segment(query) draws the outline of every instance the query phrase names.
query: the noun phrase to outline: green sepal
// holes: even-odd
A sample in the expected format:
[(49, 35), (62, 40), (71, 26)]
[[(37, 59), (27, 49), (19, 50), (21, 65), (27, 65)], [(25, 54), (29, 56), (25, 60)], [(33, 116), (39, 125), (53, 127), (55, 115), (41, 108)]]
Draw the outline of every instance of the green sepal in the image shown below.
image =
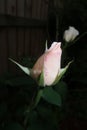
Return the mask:
[(65, 73), (67, 70), (69, 66), (73, 61), (70, 61), (65, 68), (62, 68), (58, 74), (55, 80), (52, 85), (54, 85), (59, 82), (59, 81)]
[(44, 80), (44, 72), (42, 71), (39, 77), (38, 81), (38, 85), (43, 87), (44, 85), (45, 87)]
[(30, 75), (30, 69), (21, 65), (12, 59), (10, 57), (9, 60), (16, 64), (18, 67), (28, 75)]
[(47, 51), (48, 50), (47, 41), (46, 39), (45, 47), (45, 51)]

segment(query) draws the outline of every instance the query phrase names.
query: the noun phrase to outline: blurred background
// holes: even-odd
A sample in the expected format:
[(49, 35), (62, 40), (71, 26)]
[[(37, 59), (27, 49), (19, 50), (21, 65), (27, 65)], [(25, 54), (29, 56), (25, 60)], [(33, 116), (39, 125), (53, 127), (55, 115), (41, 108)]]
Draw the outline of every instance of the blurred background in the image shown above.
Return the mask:
[[(68, 47), (66, 51), (66, 57), (64, 65), (74, 58), (73, 64), (70, 67), (64, 79), (67, 85), (67, 94), (65, 104), (61, 110), (62, 116), (58, 118), (58, 129), (63, 130), (87, 130), (87, 1), (85, 0), (28, 0), (0, 0), (0, 130), (12, 130), (16, 123), (18, 130), (20, 129), (22, 130), (22, 124), (21, 127), (18, 125), (22, 123), (23, 117), (18, 112), (19, 108), (23, 106), (28, 102), (28, 94), (23, 90), (25, 86), (29, 86), (30, 82), (25, 74), (12, 63), (8, 59), (9, 57), (17, 61), (22, 63), (22, 64), (30, 67), (37, 58), (44, 52), (45, 45), (46, 39), (48, 42), (49, 47), (53, 41), (63, 41), (63, 34), (66, 29), (70, 26), (74, 26), (79, 32), (81, 37), (76, 43)], [(21, 90), (22, 94), (19, 94)], [(57, 130), (54, 127), (53, 130)], [(21, 102), (19, 106), (17, 105)], [(14, 130), (17, 128), (15, 127)]]

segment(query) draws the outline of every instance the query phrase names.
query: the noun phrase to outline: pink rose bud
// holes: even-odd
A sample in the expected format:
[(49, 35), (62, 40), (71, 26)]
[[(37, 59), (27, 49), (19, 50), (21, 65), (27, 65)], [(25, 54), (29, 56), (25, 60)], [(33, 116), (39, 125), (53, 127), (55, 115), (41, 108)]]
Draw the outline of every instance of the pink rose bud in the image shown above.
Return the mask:
[(53, 42), (53, 43), (49, 49), (46, 49), (46, 52), (38, 59), (36, 63), (32, 69), (31, 74), (33, 78), (37, 79), (38, 77), (41, 73), (43, 70), (44, 82), (44, 87), (45, 85), (49, 86), (52, 85), (52, 84), (56, 78), (57, 75), (60, 70), (61, 59), (61, 55), (62, 51), (60, 47), (61, 45), (60, 41), (59, 43), (57, 42)]
[(75, 29), (75, 28), (70, 26), (68, 30), (65, 30), (63, 38), (66, 42), (71, 42), (79, 35), (79, 31)]
[(15, 61), (11, 59), (9, 59), (22, 69), (25, 73), (29, 75), (34, 79), (35, 79), (38, 84), (38, 85), (43, 86), (49, 86), (54, 85), (59, 81), (66, 71), (68, 67), (71, 62), (69, 63), (68, 64), (65, 68), (61, 68), (61, 56), (62, 52), (61, 47), (61, 42), (53, 42), (50, 48), (48, 50), (47, 45), (46, 43), (46, 46), (45, 53), (39, 58), (35, 64), (32, 69), (30, 69), (21, 65)]

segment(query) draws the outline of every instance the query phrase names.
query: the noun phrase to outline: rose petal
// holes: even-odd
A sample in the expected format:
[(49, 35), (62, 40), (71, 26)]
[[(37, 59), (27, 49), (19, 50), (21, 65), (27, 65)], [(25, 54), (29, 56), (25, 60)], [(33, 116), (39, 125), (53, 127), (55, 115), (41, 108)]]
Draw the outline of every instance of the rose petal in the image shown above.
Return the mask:
[(59, 70), (60, 70), (61, 55), (62, 52), (60, 47), (61, 43), (54, 42), (47, 52), (45, 53), (44, 58), (44, 65), (43, 69), (44, 75), (44, 79), (45, 85), (49, 85), (48, 86), (52, 84), (54, 81), (57, 75)]
[(63, 37), (66, 42), (70, 42), (74, 40), (79, 34), (79, 31), (74, 28), (75, 27), (69, 26), (69, 29), (64, 31), (64, 36)]
[(37, 61), (31, 71), (31, 76), (35, 79), (37, 80), (38, 77), (41, 73), (43, 69), (44, 59), (44, 53)]

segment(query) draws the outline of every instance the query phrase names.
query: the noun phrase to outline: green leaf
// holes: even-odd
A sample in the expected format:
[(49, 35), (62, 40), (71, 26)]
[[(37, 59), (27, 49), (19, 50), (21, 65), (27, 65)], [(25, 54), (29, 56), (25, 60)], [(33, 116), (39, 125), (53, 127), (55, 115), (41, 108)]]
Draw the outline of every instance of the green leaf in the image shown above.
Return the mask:
[(69, 62), (67, 66), (65, 68), (61, 69), (54, 82), (52, 85), (56, 85), (54, 84), (58, 83), (59, 79), (60, 80), (67, 70), (69, 66), (73, 61), (72, 61), (70, 62)]
[(43, 90), (42, 97), (43, 99), (52, 104), (59, 106), (61, 106), (61, 104), (62, 104), (60, 95), (51, 87), (45, 87)]
[(29, 68), (25, 67), (21, 65), (12, 59), (10, 57), (9, 60), (16, 64), (19, 68), (23, 70), (27, 75), (30, 75), (30, 71)]

